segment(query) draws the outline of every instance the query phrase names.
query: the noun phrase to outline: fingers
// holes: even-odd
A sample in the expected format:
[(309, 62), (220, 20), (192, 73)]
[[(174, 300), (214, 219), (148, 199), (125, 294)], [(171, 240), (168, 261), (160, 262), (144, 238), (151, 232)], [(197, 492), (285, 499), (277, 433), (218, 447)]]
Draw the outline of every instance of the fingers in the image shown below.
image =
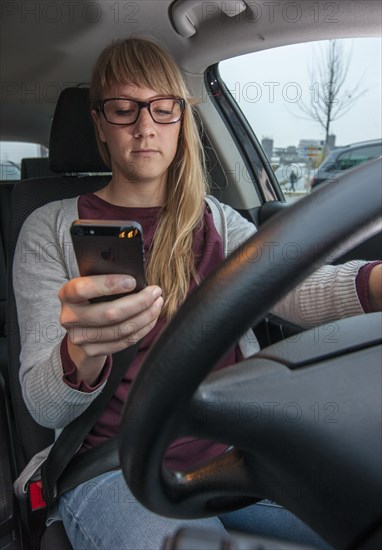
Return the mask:
[(163, 303), (162, 292), (158, 286), (150, 286), (137, 293), (133, 293), (111, 301), (95, 303), (90, 303), (89, 299), (99, 296), (117, 294), (135, 288), (135, 279), (121, 275), (101, 276), (81, 277), (70, 281), (63, 286), (59, 293), (59, 297), (61, 301), (61, 311), (60, 322), (67, 330), (69, 341), (75, 346), (79, 347), (89, 357), (111, 354), (133, 344), (142, 338), (153, 329), (160, 314)]
[[(161, 288), (154, 286), (150, 286), (139, 292), (116, 299), (110, 302), (100, 302), (96, 304), (90, 304), (88, 300), (84, 300), (81, 302), (71, 302), (66, 300), (65, 291), (59, 293), (62, 305), (60, 322), (66, 329), (72, 325), (93, 326), (91, 325), (111, 327), (136, 316), (141, 312), (151, 307), (153, 303), (161, 294)], [(85, 293), (89, 296), (89, 291)]]
[(136, 281), (132, 276), (126, 275), (111, 274), (109, 275), (101, 275), (75, 278), (70, 281), (61, 288), (59, 294), (60, 300), (68, 303), (77, 304), (95, 298), (117, 294), (120, 294), (133, 291), (136, 286)]
[[(145, 336), (155, 325), (160, 314), (163, 303), (163, 299), (160, 295), (149, 306), (126, 318), (119, 322), (111, 324), (103, 324), (93, 321), (86, 324), (82, 322), (70, 323), (62, 323), (67, 330), (70, 341), (74, 344), (81, 346), (92, 346), (93, 350), (90, 354), (101, 352), (105, 353), (106, 348), (104, 344), (107, 344), (107, 353), (112, 353), (116, 350), (133, 344), (137, 341)], [(122, 343), (122, 347), (119, 346), (115, 347), (115, 343)], [(130, 297), (122, 299), (128, 302)]]
[(79, 346), (86, 354), (89, 358), (113, 354), (133, 345), (145, 336), (155, 327), (157, 320), (151, 324), (139, 330), (131, 333), (130, 335), (123, 338), (117, 338), (114, 340), (107, 342), (102, 342), (96, 341), (91, 343), (87, 342)]

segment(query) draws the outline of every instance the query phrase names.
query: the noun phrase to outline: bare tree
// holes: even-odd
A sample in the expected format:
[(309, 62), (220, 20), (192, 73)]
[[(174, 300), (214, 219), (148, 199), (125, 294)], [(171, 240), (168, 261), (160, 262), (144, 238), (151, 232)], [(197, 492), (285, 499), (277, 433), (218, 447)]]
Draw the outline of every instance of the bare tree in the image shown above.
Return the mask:
[(310, 70), (310, 77), (312, 84), (310, 88), (312, 93), (309, 105), (302, 100), (297, 103), (300, 109), (308, 116), (303, 118), (313, 119), (321, 125), (325, 132), (325, 151), (327, 151), (328, 138), (331, 130), (331, 123), (335, 120), (345, 115), (359, 98), (366, 90), (361, 90), (360, 85), (361, 79), (353, 88), (349, 89), (344, 87), (347, 77), (351, 57), (351, 53), (345, 54), (341, 45), (335, 40), (330, 40), (326, 51), (321, 52), (321, 59), (317, 64), (314, 70)]

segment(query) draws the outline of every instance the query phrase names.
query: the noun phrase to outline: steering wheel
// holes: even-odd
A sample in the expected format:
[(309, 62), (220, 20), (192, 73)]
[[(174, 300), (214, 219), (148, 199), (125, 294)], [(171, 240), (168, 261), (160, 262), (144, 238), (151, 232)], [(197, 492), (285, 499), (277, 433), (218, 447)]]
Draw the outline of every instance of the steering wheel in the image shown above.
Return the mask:
[[(352, 170), (334, 182), (328, 183), (268, 221), (195, 290), (168, 325), (149, 353), (133, 385), (123, 413), (120, 434), (120, 461), (126, 481), (135, 496), (148, 508), (157, 513), (171, 517), (188, 518), (217, 515), (263, 498), (270, 498), (287, 507), (336, 547), (349, 547), (368, 537), (381, 536), (381, 343), (380, 314), (370, 314), (335, 323), (336, 335), (332, 342), (319, 339), (314, 331), (303, 332), (297, 346), (281, 342), (234, 366), (212, 373), (202, 382), (218, 360), (248, 328), (255, 325), (281, 298), (322, 264), (328, 262), (381, 230), (381, 160), (377, 159)], [(203, 466), (184, 473), (170, 471), (163, 466), (163, 457), (170, 443), (186, 435), (223, 442), (232, 448)], [(298, 253), (292, 258), (285, 252), (292, 242)], [(259, 253), (273, 242), (273, 255)]]

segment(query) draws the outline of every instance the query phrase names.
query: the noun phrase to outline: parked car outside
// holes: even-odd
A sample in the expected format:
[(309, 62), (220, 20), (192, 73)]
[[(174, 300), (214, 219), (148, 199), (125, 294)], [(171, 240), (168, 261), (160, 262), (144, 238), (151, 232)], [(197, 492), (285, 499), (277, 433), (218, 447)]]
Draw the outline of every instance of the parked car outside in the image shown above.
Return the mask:
[(311, 189), (325, 181), (333, 179), (345, 171), (367, 161), (374, 159), (382, 155), (382, 139), (351, 144), (347, 146), (334, 149), (318, 168), (311, 182)]

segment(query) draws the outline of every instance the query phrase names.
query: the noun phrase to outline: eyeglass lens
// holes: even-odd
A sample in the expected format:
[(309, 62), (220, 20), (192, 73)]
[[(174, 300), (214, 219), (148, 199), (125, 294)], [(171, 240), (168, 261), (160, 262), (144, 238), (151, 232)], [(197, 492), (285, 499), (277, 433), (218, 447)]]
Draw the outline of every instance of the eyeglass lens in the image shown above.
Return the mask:
[[(104, 102), (104, 111), (106, 118), (110, 123), (119, 124), (130, 124), (135, 123), (138, 118), (140, 110), (139, 104), (133, 100), (123, 99), (113, 99)], [(177, 122), (181, 118), (182, 112), (182, 106), (181, 101), (173, 98), (165, 98), (148, 102), (150, 105), (150, 114), (155, 122), (165, 124)]]

